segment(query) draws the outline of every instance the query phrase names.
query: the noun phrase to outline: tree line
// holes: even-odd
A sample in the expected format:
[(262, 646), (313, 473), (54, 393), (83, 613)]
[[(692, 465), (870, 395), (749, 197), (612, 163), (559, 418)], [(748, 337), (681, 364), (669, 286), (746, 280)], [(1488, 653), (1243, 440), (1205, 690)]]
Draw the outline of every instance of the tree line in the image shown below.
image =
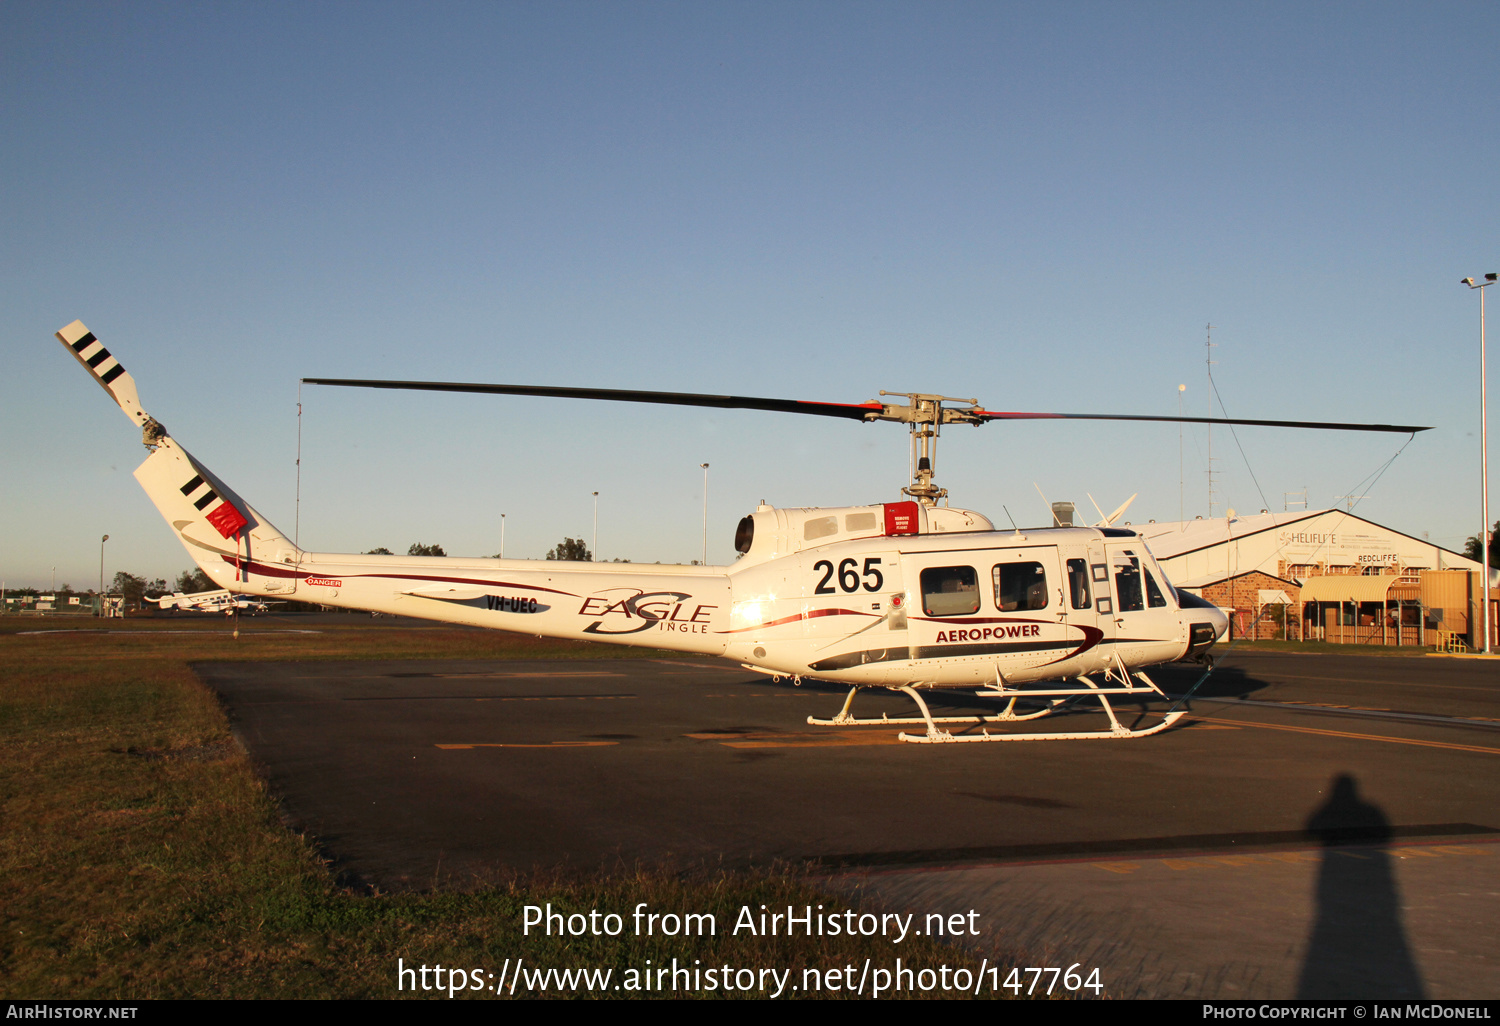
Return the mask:
[[(545, 560), (593, 562), (593, 554), (581, 538), (564, 537), (562, 541), (547, 552)], [(408, 549), (407, 556), (446, 557), (446, 553), (440, 544), (413, 543)], [(368, 551), (363, 554), (384, 555), (393, 555), (390, 549), (379, 547)], [(614, 562), (629, 562), (629, 560), (617, 559)], [(500, 558), (497, 554), (492, 558)]]
[[(1494, 568), (1500, 568), (1500, 521), (1496, 521), (1492, 528), (1489, 541), (1489, 567)], [(1477, 534), (1468, 538), (1465, 544), (1464, 555), (1478, 562), (1482, 561), (1482, 547), (1480, 538)]]
[[(203, 570), (197, 567), (181, 572), (170, 585), (164, 578), (150, 579), (121, 570), (116, 572), (107, 590), (108, 594), (122, 596), (127, 604), (139, 605), (146, 597), (154, 598), (174, 592), (189, 594), (220, 590)], [(545, 560), (591, 562), (595, 558), (582, 538), (565, 538), (546, 553)], [(442, 545), (417, 542), (408, 547), (407, 556), (447, 557)], [(95, 595), (93, 588), (80, 592), (67, 583), (55, 589), (55, 594), (64, 598), (76, 595)], [(12, 595), (40, 595), (43, 591), (32, 587), (21, 587), (9, 590)], [(387, 547), (376, 547), (363, 554), (393, 555)], [(626, 563), (631, 561), (618, 558), (612, 561)], [(1477, 559), (1477, 541), (1472, 539), (1475, 546)]]

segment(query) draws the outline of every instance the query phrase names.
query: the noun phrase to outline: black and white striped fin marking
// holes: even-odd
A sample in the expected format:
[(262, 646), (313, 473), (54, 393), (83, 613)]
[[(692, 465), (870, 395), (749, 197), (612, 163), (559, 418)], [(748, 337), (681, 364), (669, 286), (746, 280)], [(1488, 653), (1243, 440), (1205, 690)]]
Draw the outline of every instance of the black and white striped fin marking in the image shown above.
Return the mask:
[(189, 499), (198, 510), (203, 511), (218, 498), (217, 494), (207, 483), (201, 475), (196, 474), (180, 488), (181, 493)]
[(91, 332), (86, 332), (83, 336), (69, 344), (75, 353), (103, 384), (107, 385), (126, 372), (123, 367)]

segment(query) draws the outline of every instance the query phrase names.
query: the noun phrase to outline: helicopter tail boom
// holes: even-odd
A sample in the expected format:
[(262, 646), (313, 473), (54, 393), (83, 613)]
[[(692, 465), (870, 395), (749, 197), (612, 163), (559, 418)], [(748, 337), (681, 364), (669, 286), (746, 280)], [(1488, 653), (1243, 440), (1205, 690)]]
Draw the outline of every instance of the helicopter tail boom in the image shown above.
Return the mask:
[(729, 580), (722, 567), (622, 566), (576, 562), (306, 552), (181, 446), (141, 405), (133, 379), (81, 322), (73, 322), (56, 335), (141, 430), (149, 455), (133, 474), (194, 561), (217, 587), (236, 594), (400, 615), (503, 630), (718, 655), (723, 653), (730, 606)]

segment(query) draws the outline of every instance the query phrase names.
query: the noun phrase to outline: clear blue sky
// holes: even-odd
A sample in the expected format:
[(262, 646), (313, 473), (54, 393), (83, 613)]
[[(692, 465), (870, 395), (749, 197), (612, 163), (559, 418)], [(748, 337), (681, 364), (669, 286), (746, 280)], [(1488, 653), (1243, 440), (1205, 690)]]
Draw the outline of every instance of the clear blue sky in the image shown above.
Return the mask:
[[(136, 376), (145, 405), (198, 457), (289, 533), (294, 522), (297, 379), (304, 376), (404, 377), (713, 392), (857, 402), (888, 388), (978, 397), (989, 408), (1160, 414), (1209, 412), (1203, 329), (1213, 322), (1218, 386), (1230, 415), (1431, 423), (1373, 487), (1366, 481), (1405, 439), (1251, 429), (1213, 436), (1223, 505), (1253, 512), (1305, 487), (1315, 507), (1355, 491), (1366, 517), (1453, 548), (1479, 529), (1478, 300), (1458, 279), (1497, 269), (1497, 20), (1492, 4), (855, 3), (8, 4), (0, 6), (1, 394), (7, 429), (0, 508), (0, 574), (10, 586), (97, 582), (99, 535), (111, 534), (105, 569), (171, 578), (190, 562), (129, 475), (144, 454), (129, 424), (51, 337), (82, 318)], [(437, 541), (452, 554), (494, 554), (505, 512), (507, 555), (539, 557), (564, 535), (588, 537), (598, 489), (600, 556), (684, 562), (699, 555), (703, 462), (710, 462), (710, 560), (728, 561), (735, 522), (760, 499), (782, 506), (894, 500), (907, 475), (903, 429), (746, 412), (306, 388), (299, 537), (306, 548), (343, 551)], [(957, 504), (1034, 525), (1047, 517), (1038, 494), (1111, 508), (1135, 491), (1134, 522), (1207, 514), (1206, 437), (1188, 429), (1182, 499), (1177, 427), (1052, 422), (948, 430), (940, 444), (939, 477)]]

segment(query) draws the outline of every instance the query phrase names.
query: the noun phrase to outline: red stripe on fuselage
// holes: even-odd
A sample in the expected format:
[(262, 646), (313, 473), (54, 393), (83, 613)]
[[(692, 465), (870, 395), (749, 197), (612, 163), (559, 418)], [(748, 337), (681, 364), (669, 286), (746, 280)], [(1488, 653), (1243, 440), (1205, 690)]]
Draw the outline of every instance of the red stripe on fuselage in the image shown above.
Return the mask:
[(876, 614), (845, 609), (831, 608), (824, 608), (796, 614), (773, 621), (746, 627), (716, 633), (737, 633), (747, 631), (779, 626), (808, 619), (826, 616), (843, 615), (849, 615), (875, 617)]
[[(424, 581), (438, 583), (464, 584), (546, 592), (578, 598), (578, 594), (531, 584), (470, 578), (426, 575), (398, 574), (377, 574), (342, 574), (343, 580), (382, 579)], [(232, 566), (262, 576), (305, 580), (311, 577), (326, 576), (326, 571), (311, 572), (274, 564), (268, 564), (224, 554), (220, 557)]]

